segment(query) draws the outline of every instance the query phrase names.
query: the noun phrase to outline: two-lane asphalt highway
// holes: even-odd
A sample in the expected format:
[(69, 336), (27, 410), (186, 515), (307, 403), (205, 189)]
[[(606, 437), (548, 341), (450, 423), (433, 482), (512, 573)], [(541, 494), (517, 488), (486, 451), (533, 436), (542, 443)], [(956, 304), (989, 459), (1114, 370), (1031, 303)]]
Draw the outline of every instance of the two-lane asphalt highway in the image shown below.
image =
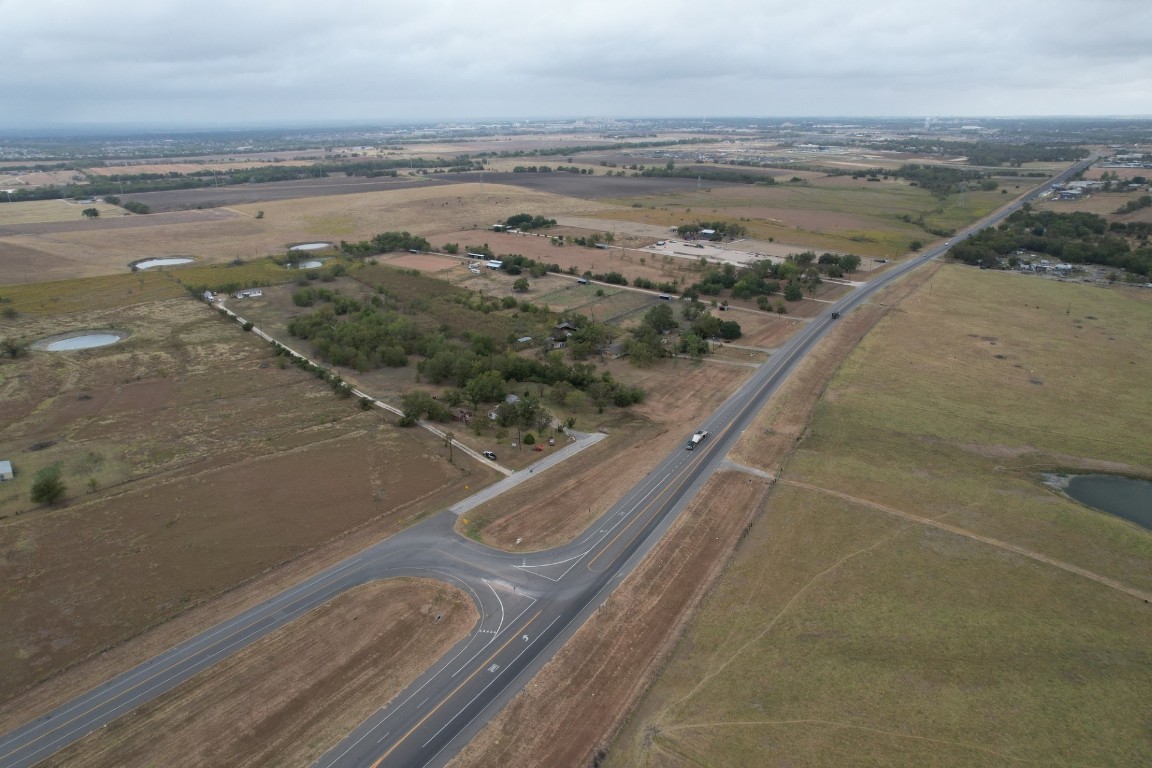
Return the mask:
[[(354, 586), (376, 579), (407, 575), (440, 579), (463, 588), (475, 602), (481, 618), (471, 633), (407, 688), (314, 764), (319, 768), (443, 765), (489, 720), (572, 635), (646, 555), (725, 458), (733, 444), (786, 379), (837, 322), (831, 313), (846, 314), (901, 276), (948, 250), (945, 243), (893, 268), (832, 305), (785, 344), (701, 425), (684, 425), (685, 441), (696, 426), (709, 430), (709, 437), (693, 451), (677, 448), (575, 541), (547, 552), (519, 555), (493, 550), (459, 536), (454, 529), (455, 515), (446, 511), (369, 548), (91, 690), (21, 728), (0, 737), (0, 767), (26, 768), (85, 736)], [(994, 224), (1040, 193), (1041, 188), (958, 234), (954, 240)], [(1061, 181), (1088, 164), (1081, 163), (1056, 178)]]

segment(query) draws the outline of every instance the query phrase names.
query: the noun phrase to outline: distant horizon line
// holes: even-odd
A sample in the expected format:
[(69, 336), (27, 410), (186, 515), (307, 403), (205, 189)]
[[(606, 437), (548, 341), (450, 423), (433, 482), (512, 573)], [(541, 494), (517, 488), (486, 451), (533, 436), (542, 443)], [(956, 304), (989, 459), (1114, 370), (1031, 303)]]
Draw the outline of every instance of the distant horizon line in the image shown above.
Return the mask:
[(1027, 114), (1021, 115), (939, 114), (867, 115), (861, 114), (782, 115), (643, 116), (541, 116), (450, 118), (306, 120), (205, 122), (158, 120), (110, 121), (85, 121), (45, 124), (32, 123), (0, 125), (0, 134), (24, 134), (81, 135), (85, 132), (103, 133), (116, 132), (134, 133), (277, 130), (281, 131), (326, 129), (349, 130), (391, 127), (476, 126), (488, 125), (509, 126), (520, 123), (613, 122), (662, 122), (699, 123), (740, 121), (820, 121), (843, 120), (896, 121), (944, 120), (951, 121), (1033, 121), (1052, 120), (1091, 121), (1152, 120), (1152, 114)]

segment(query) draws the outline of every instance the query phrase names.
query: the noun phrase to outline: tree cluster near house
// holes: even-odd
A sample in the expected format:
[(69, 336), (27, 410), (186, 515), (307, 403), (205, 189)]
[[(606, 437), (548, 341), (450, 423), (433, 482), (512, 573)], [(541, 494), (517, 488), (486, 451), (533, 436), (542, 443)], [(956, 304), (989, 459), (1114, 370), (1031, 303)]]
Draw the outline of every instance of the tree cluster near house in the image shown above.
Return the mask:
[(727, 264), (706, 268), (700, 280), (687, 287), (682, 293), (682, 297), (695, 300), (702, 296), (722, 297), (726, 293), (736, 299), (756, 299), (763, 310), (768, 308), (757, 299), (782, 292), (787, 301), (800, 301), (806, 293), (814, 293), (823, 276), (840, 277), (859, 268), (861, 259), (853, 254), (839, 254), (825, 253), (819, 256), (813, 251), (788, 256), (783, 262), (775, 263), (765, 260), (743, 267)]
[(1109, 222), (1097, 214), (1082, 212), (1061, 213), (1050, 211), (1035, 211), (1026, 206), (1012, 214), (999, 226), (983, 230), (953, 246), (950, 252), (952, 258), (969, 264), (993, 267), (998, 266), (1001, 258), (1020, 250), (1049, 255), (1071, 264), (1088, 263), (1109, 266), (1146, 276), (1152, 273), (1152, 245), (1148, 243), (1149, 226), (1136, 223)]
[(693, 239), (701, 237), (703, 232), (706, 238), (716, 242), (726, 239), (734, 239), (744, 237), (747, 233), (747, 229), (741, 224), (723, 221), (708, 222), (701, 221), (693, 224), (686, 224), (678, 226), (676, 231), (682, 238)]
[(430, 244), (424, 237), (413, 235), (406, 231), (400, 232), (391, 231), (378, 234), (369, 240), (352, 243), (341, 240), (339, 246), (341, 252), (353, 258), (361, 258), (401, 250), (412, 250), (427, 251), (431, 250)]
[[(694, 300), (684, 309), (683, 318), (688, 327), (683, 327), (671, 305), (666, 303), (657, 304), (648, 310), (639, 326), (631, 331), (625, 347), (631, 362), (639, 367), (646, 367), (658, 359), (672, 356), (674, 352), (700, 358), (710, 351), (709, 339), (735, 340), (741, 337), (742, 331), (738, 321), (724, 320), (710, 314), (703, 303)], [(679, 331), (679, 341), (674, 346), (667, 343), (667, 334), (673, 331)]]
[[(574, 314), (565, 325), (567, 350), (577, 362), (566, 364), (563, 353), (553, 350), (534, 358), (521, 355), (514, 343), (519, 335), (511, 332), (503, 338), (479, 330), (488, 314), (506, 310), (543, 331), (553, 318), (545, 309), (506, 296), (503, 301), (458, 290), (439, 288), (435, 299), (395, 295), (384, 289), (366, 303), (324, 288), (302, 288), (293, 295), (303, 301), (324, 302), (316, 311), (292, 320), (287, 327), (292, 336), (310, 341), (314, 355), (329, 364), (351, 367), (361, 371), (415, 364), (420, 377), (426, 383), (449, 388), (442, 401), (451, 405), (467, 401), (477, 408), (481, 402), (500, 402), (516, 384), (531, 383), (554, 387), (562, 383), (571, 391), (580, 391), (600, 407), (610, 404), (624, 407), (643, 400), (644, 390), (623, 385), (597, 372), (596, 365), (579, 361), (600, 353), (614, 336), (614, 329)], [(439, 400), (430, 401), (422, 395), (413, 393), (403, 408), (414, 419), (446, 420), (452, 416)], [(453, 323), (430, 324), (416, 319), (406, 311), (418, 305), (427, 316), (451, 312)], [(393, 270), (387, 273), (412, 280), (409, 290), (427, 290), (434, 279)]]

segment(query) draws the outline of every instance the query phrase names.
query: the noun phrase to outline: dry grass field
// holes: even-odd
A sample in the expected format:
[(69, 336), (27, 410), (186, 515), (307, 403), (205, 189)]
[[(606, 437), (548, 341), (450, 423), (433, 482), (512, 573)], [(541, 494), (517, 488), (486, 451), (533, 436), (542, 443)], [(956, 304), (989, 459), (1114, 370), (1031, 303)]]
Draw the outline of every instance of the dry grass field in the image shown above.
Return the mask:
[(96, 208), (102, 217), (131, 216), (129, 212), (119, 207), (101, 201), (83, 204), (56, 199), (29, 201), (0, 205), (0, 227), (4, 226), (63, 221), (86, 221), (82, 211), (89, 208)]
[(85, 179), (80, 172), (72, 170), (55, 170), (51, 171), (36, 171), (28, 173), (0, 175), (0, 189), (56, 185), (65, 185), (71, 183), (82, 183)]
[(607, 766), (819, 766), (838, 764), (957, 766), (1023, 764), (1129, 766), (1152, 760), (1152, 743), (1141, 703), (1152, 695), (1147, 642), (1152, 630), (1146, 602), (1152, 595), (1152, 536), (1132, 524), (1075, 504), (1041, 484), (1038, 473), (1051, 468), (1113, 470), (1147, 474), (1152, 461), (1147, 435), (1152, 362), (1133, 353), (1152, 342), (1152, 299), (1136, 290), (1108, 290), (946, 266), (881, 321), (836, 374), (806, 431), (801, 418), (790, 430), (760, 421), (736, 450), (740, 460), (778, 473), (770, 457), (800, 441), (757, 522), (657, 680), (608, 752)]
[[(0, 454), (12, 461), (18, 476), (0, 487), (0, 576), (7, 586), (0, 599), (6, 630), (0, 637), (0, 699), (7, 700), (39, 681), (176, 616), (268, 570), (305, 555), (353, 528), (368, 526), (381, 536), (454, 499), (468, 483), (485, 483), (490, 471), (461, 461), (449, 465), (439, 443), (418, 430), (395, 430), (377, 413), (360, 411), (352, 401), (336, 398), (324, 384), (275, 358), (266, 344), (196, 301), (185, 298), (43, 316), (23, 315), (5, 324), (19, 337), (30, 339), (70, 330), (113, 327), (129, 335), (118, 345), (77, 352), (36, 352), (0, 363)], [(57, 471), (68, 488), (63, 505), (47, 509), (30, 503), (29, 490), (38, 471)]]
[[(53, 232), (45, 235), (15, 234), (0, 236), (0, 260), (27, 262), (27, 268), (4, 271), (2, 282), (36, 282), (46, 279), (119, 273), (133, 260), (156, 256), (191, 255), (208, 264), (282, 254), (289, 244), (316, 241), (362, 240), (384, 231), (408, 231), (427, 236), (438, 246), (442, 234), (488, 226), (521, 211), (546, 211), (551, 215), (600, 211), (601, 204), (489, 183), (433, 186), (401, 190), (263, 202), (236, 206), (234, 210), (243, 215), (202, 221), (182, 221), (183, 213), (149, 215), (150, 226), (123, 229), (103, 227), (96, 221), (91, 229)], [(164, 217), (173, 217), (173, 223), (166, 225)], [(256, 218), (258, 211), (264, 211), (264, 218)]]
[(889, 258), (905, 254), (911, 240), (931, 241), (935, 237), (915, 225), (898, 219), (904, 214), (915, 218), (922, 214), (928, 226), (955, 228), (989, 212), (1008, 201), (1009, 196), (993, 192), (968, 192), (962, 201), (955, 194), (942, 202), (923, 189), (895, 180), (873, 182), (841, 176), (816, 178), (802, 184), (779, 183), (772, 186), (716, 185), (666, 194), (605, 199), (620, 206), (600, 216), (668, 227), (718, 219), (737, 221), (747, 228), (750, 237), (775, 240), (806, 248)]
[[(188, 295), (188, 287), (205, 286), (216, 289), (226, 285), (263, 286), (296, 281), (299, 275), (267, 259), (258, 259), (251, 262), (207, 265), (194, 264), (143, 270), (133, 273), (48, 282), (26, 283), (0, 287), (0, 301), (18, 313), (45, 317), (80, 312), (110, 312), (109, 318), (114, 317), (113, 309)], [(72, 319), (64, 319), (64, 324), (72, 324)], [(12, 326), (12, 332), (16, 332), (20, 326)]]
[(1038, 210), (1049, 210), (1062, 213), (1080, 211), (1097, 214), (1120, 221), (1141, 220), (1150, 220), (1145, 216), (1141, 218), (1142, 214), (1147, 214), (1150, 209), (1146, 208), (1133, 215), (1118, 216), (1114, 217), (1112, 214), (1127, 203), (1149, 193), (1141, 190), (1141, 192), (1106, 193), (1100, 192), (1089, 195), (1079, 200), (1063, 200), (1049, 199), (1038, 202), (1033, 206)]

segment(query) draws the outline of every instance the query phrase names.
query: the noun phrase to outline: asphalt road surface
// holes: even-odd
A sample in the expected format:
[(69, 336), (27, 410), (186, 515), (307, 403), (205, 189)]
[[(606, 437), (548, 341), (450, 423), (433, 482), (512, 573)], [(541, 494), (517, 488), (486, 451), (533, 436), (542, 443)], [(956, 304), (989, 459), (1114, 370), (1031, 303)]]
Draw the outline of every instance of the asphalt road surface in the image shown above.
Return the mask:
[[(383, 577), (417, 576), (441, 579), (464, 589), (474, 600), (481, 618), (471, 633), (392, 701), (369, 718), (314, 764), (316, 768), (443, 765), (499, 711), (605, 600), (618, 583), (634, 569), (717, 468), (745, 428), (798, 365), (836, 323), (831, 313), (846, 314), (901, 276), (947, 251), (945, 243), (893, 268), (833, 304), (786, 343), (702, 424), (684, 425), (685, 440), (699, 427), (711, 433), (695, 450), (676, 449), (574, 542), (550, 551), (523, 556), (487, 548), (456, 534), (456, 514), (450, 509), (384, 541), (112, 679), (18, 729), (0, 737), (0, 767), (13, 768), (31, 766), (352, 587)], [(1043, 187), (957, 234), (954, 241), (993, 224), (1038, 195)], [(1055, 179), (1061, 181), (1086, 165), (1082, 162)]]

